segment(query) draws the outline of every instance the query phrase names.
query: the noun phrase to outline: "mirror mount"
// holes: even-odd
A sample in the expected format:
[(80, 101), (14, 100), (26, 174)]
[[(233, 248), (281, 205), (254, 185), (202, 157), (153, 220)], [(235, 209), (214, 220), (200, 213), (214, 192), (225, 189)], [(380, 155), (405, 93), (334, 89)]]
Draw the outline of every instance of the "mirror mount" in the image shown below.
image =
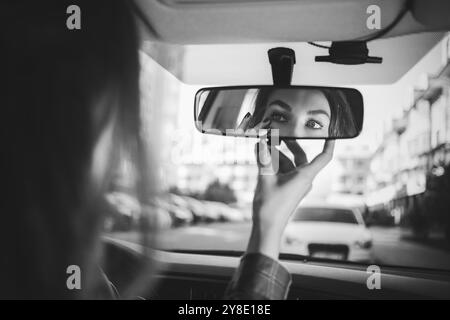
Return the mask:
[(356, 65), (370, 63), (378, 64), (382, 63), (382, 57), (369, 56), (369, 52), (366, 41), (342, 41), (338, 42), (333, 42), (329, 50), (329, 56), (316, 56), (315, 59), (316, 62), (328, 62), (336, 64), (349, 65)]
[(281, 47), (276, 47), (268, 50), (268, 55), (269, 61), (271, 65), (273, 82), (275, 86), (290, 86), (292, 79), (294, 65), (296, 62), (295, 55), (295, 51), (289, 48)]
[[(296, 62), (295, 51), (289, 48), (281, 47), (276, 47), (268, 50), (268, 55), (269, 61), (271, 65), (273, 82), (274, 86), (279, 86), (283, 87), (290, 86), (292, 81), (293, 69)], [(273, 144), (270, 133), (267, 137), (267, 142), (269, 146)]]

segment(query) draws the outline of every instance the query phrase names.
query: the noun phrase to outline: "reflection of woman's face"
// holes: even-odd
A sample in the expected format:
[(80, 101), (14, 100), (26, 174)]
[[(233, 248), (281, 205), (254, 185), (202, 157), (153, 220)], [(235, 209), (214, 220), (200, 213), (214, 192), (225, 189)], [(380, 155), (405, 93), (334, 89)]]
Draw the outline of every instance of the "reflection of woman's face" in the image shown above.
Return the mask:
[(306, 90), (280, 89), (275, 89), (269, 94), (268, 103), (262, 121), (266, 122), (270, 121), (270, 129), (279, 129), (279, 136), (304, 137), (328, 137), (331, 114), (329, 104), (325, 96), (321, 91), (308, 89)]

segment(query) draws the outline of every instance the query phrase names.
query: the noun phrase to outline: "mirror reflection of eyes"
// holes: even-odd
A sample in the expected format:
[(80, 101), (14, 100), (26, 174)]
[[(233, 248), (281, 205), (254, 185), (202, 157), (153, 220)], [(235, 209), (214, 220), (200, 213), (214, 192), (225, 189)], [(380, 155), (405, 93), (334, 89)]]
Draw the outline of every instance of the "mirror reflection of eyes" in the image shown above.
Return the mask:
[(263, 122), (270, 120), (272, 122), (281, 123), (285, 123), (290, 121), (292, 117), (292, 113), (290, 111), (290, 107), (287, 108), (279, 104), (276, 101), (271, 103), (265, 113), (263, 120)]
[(310, 116), (310, 118), (306, 121), (305, 125), (308, 129), (317, 130), (323, 129), (325, 127), (329, 125), (330, 119), (330, 115), (325, 110), (321, 109), (315, 109), (307, 112), (308, 116)]
[[(235, 88), (213, 88), (197, 92), (198, 96), (194, 108), (195, 112), (196, 128), (203, 133), (227, 135), (227, 128), (240, 129), (239, 133), (232, 135), (247, 137), (253, 136), (251, 130), (270, 129), (277, 129), (281, 138), (309, 139), (332, 138), (354, 138), (361, 132), (363, 115), (363, 103), (361, 94), (355, 90), (351, 91), (347, 89), (295, 86), (289, 89), (274, 87), (246, 87)], [(201, 94), (205, 91), (210, 94)]]
[(305, 124), (306, 127), (313, 130), (319, 130), (323, 128), (324, 126), (323, 124), (318, 121), (314, 119), (309, 119)]
[[(292, 112), (292, 108), (286, 103), (280, 100), (275, 100), (269, 104), (268, 108), (264, 117), (263, 121), (271, 120), (271, 122), (278, 123), (286, 123), (290, 121), (293, 116)], [(312, 130), (320, 130), (327, 126), (329, 122), (330, 116), (325, 110), (321, 109), (315, 109), (307, 111), (308, 118), (305, 123), (305, 128)], [(322, 120), (319, 118), (324, 118)]]

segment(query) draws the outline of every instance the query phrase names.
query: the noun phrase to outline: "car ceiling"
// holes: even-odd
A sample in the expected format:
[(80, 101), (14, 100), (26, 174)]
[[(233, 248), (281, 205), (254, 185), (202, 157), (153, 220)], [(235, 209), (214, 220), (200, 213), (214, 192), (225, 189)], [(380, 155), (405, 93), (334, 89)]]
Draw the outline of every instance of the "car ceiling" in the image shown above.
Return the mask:
[[(335, 65), (328, 63), (314, 63), (314, 55), (328, 55), (327, 50), (309, 46), (306, 41), (336, 41), (351, 40), (374, 34), (366, 26), (368, 5), (380, 6), (382, 28), (394, 20), (404, 5), (404, 0), (230, 0), (135, 0), (149, 25), (141, 24), (144, 51), (184, 83), (202, 85), (221, 85), (266, 84), (271, 83), (271, 73), (266, 50), (278, 46), (290, 47), (296, 51), (297, 62), (294, 70), (293, 84), (339, 85), (372, 84), (384, 84), (396, 82), (429, 51), (444, 35), (444, 30), (450, 30), (450, 20), (444, 12), (449, 12), (450, 1), (440, 0), (412, 1), (412, 10), (405, 15), (398, 25), (381, 39), (369, 42), (370, 55), (383, 57), (383, 63), (352, 66)], [(422, 9), (426, 1), (426, 10)]]

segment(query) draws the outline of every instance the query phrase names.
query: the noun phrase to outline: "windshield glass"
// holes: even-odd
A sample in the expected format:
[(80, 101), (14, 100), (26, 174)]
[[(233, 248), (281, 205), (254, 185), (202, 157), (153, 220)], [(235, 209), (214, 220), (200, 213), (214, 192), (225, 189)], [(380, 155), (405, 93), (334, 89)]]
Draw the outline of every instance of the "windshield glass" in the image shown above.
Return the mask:
[(326, 222), (345, 223), (352, 224), (358, 224), (355, 215), (352, 211), (348, 210), (337, 209), (323, 208), (310, 208), (306, 207), (304, 208), (299, 208), (295, 213), (292, 220), (293, 221)]
[[(355, 139), (337, 140), (333, 159), (314, 181), (311, 191), (302, 202), (299, 210), (292, 217), (281, 244), (282, 252), (317, 258), (330, 258), (344, 263), (351, 261), (382, 265), (389, 265), (450, 270), (450, 72), (448, 35), (396, 82), (376, 85), (353, 85), (364, 97), (364, 123), (361, 135)], [(183, 49), (173, 50), (167, 59), (169, 72), (146, 54), (142, 53), (142, 86), (144, 115), (152, 115), (152, 108), (158, 107), (161, 111), (161, 148), (155, 152), (161, 155), (161, 186), (168, 194), (154, 202), (149, 209), (157, 216), (156, 222), (161, 230), (158, 247), (166, 250), (231, 251), (244, 252), (249, 238), (252, 215), (252, 202), (257, 179), (257, 168), (254, 151), (256, 139), (228, 137), (202, 134), (196, 130), (193, 119), (193, 104), (195, 93), (204, 86), (183, 84), (175, 75), (184, 70)], [(109, 236), (136, 243), (140, 240), (138, 205), (128, 194), (126, 184), (130, 171), (125, 163), (107, 199), (116, 208), (109, 214), (105, 228)], [(309, 161), (321, 151), (324, 142), (320, 140), (298, 140)], [(330, 72), (343, 72), (354, 67), (328, 64)], [(362, 66), (369, 77), (374, 65)], [(154, 53), (150, 44), (146, 43), (142, 51)], [(311, 61), (310, 69), (304, 68), (300, 72), (311, 72), (315, 66)], [(325, 208), (315, 208), (311, 203), (320, 204)], [(228, 85), (228, 83), (212, 83), (208, 85)], [(281, 143), (280, 149), (286, 151), (286, 147)], [(329, 86), (340, 86), (330, 82)]]

